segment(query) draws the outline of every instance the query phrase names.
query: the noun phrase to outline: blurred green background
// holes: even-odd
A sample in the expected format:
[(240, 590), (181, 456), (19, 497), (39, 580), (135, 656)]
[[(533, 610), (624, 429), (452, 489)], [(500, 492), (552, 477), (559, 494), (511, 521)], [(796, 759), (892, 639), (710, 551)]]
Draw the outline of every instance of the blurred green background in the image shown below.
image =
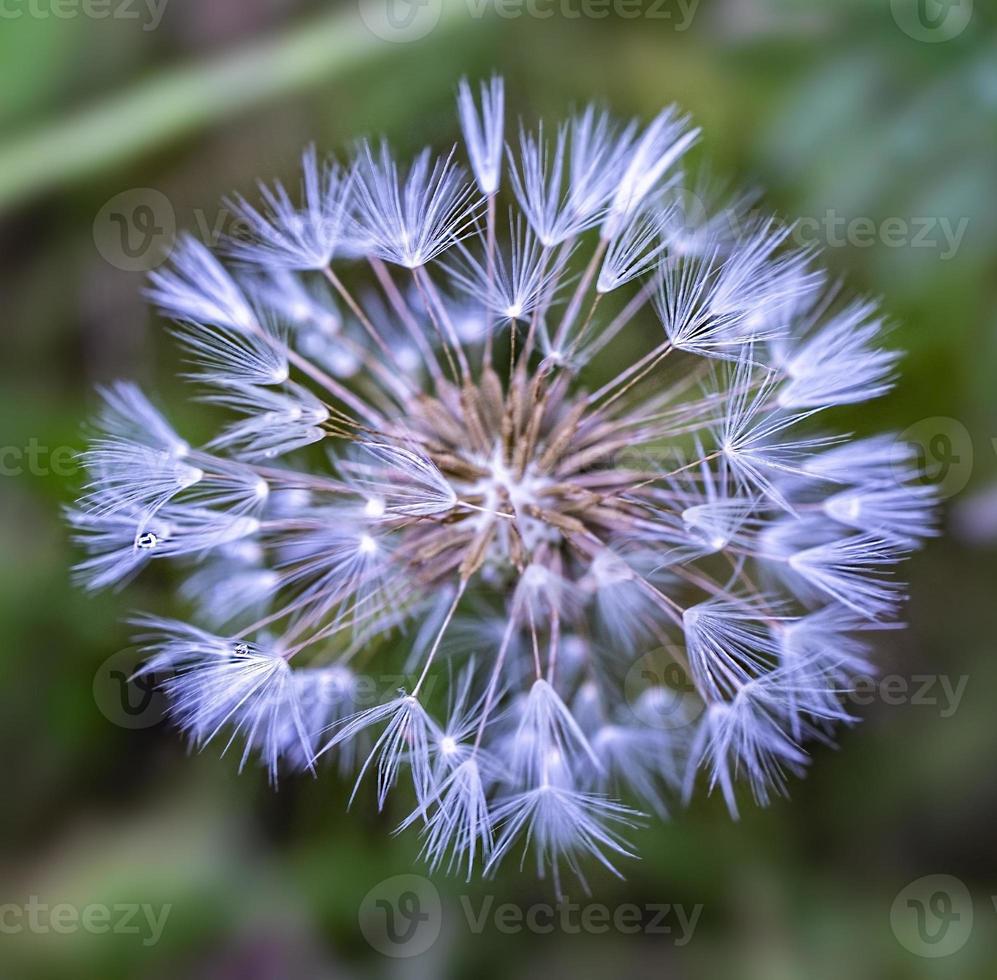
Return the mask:
[[(995, 616), (997, 443), (997, 34), (991, 10), (956, 0), (653, 0), (637, 5), (535, 0), (540, 16), (469, 16), (481, 4), (447, 0), (435, 30), (409, 43), (382, 42), (358, 20), (356, 5), (284, 0), (5, 0), (0, 21), (0, 297), (3, 335), (0, 454), (0, 721), (5, 749), (0, 839), (0, 902), (171, 906), (158, 943), (130, 933), (8, 931), (0, 914), (0, 978), (94, 978), (502, 977), (835, 978), (993, 978), (997, 961), (997, 660)], [(286, 780), (274, 794), (261, 776), (211, 752), (192, 758), (166, 722), (126, 728), (105, 661), (130, 642), (120, 619), (135, 608), (171, 610), (167, 577), (145, 577), (123, 594), (87, 598), (68, 582), (73, 554), (59, 515), (78, 483), (66, 447), (79, 447), (95, 384), (126, 375), (158, 389), (182, 431), (198, 435), (197, 411), (174, 379), (177, 357), (141, 296), (144, 278), (106, 219), (116, 205), (163, 201), (175, 225), (203, 235), (225, 223), (219, 198), (262, 177), (292, 178), (304, 143), (337, 150), (359, 135), (386, 132), (401, 151), (457, 139), (452, 93), (461, 74), (478, 77), (504, 72), (514, 116), (560, 118), (568, 105), (600, 98), (622, 115), (648, 116), (673, 99), (695, 115), (718, 174), (767, 189), (767, 202), (786, 218), (806, 217), (828, 265), (858, 291), (882, 296), (908, 358), (896, 394), (853, 415), (856, 431), (908, 430), (945, 486), (947, 534), (912, 562), (911, 629), (884, 638), (879, 661), (889, 682), (857, 709), (864, 723), (843, 734), (838, 750), (816, 747), (812, 774), (792, 786), (792, 798), (731, 823), (719, 799), (706, 799), (639, 833), (625, 882), (594, 873), (592, 902), (703, 906), (693, 936), (602, 934), (472, 932), (459, 904), (551, 902), (550, 890), (513, 866), (487, 884), (436, 879), (444, 908), (442, 935), (423, 957), (390, 960), (369, 945), (357, 925), (361, 900), (386, 877), (420, 871), (415, 834), (391, 837), (392, 815), (344, 814), (346, 786), (335, 778)], [(950, 925), (966, 944), (936, 959), (896, 919), (913, 916), (902, 890), (933, 874), (953, 875), (970, 893), (976, 915)]]

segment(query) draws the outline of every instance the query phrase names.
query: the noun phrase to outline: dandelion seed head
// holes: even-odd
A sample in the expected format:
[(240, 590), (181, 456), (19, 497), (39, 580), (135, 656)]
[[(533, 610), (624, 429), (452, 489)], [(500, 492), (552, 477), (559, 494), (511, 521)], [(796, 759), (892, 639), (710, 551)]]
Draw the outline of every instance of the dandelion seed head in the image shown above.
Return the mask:
[[(488, 873), (513, 851), (523, 851), (560, 894), (564, 869), (582, 878), (586, 861), (615, 872), (641, 808), (666, 817), (674, 797), (691, 795), (701, 774), (736, 816), (742, 783), (763, 804), (807, 766), (806, 743), (852, 721), (839, 702), (852, 677), (869, 666), (872, 631), (895, 626), (904, 591), (896, 566), (936, 530), (936, 491), (923, 484), (911, 451), (889, 435), (856, 440), (836, 432), (828, 409), (881, 397), (893, 385), (900, 356), (882, 344), (884, 320), (871, 301), (849, 301), (775, 220), (747, 215), (747, 197), (713, 202), (699, 213), (681, 201), (687, 154), (701, 134), (674, 106), (643, 126), (590, 106), (559, 126), (525, 124), (505, 148), (505, 88), (500, 78), (456, 93), (464, 148), (399, 161), (386, 143), (361, 143), (346, 164), (305, 151), (299, 193), (264, 183), (259, 204), (236, 198), (251, 234), (216, 253), (190, 238), (151, 280), (150, 298), (175, 324), (196, 393), (217, 426), (206, 445), (191, 445), (133, 384), (104, 388), (79, 502), (67, 514), (85, 554), (75, 573), (88, 588), (120, 587), (158, 561), (176, 562), (198, 624), (143, 618), (147, 671), (162, 674), (175, 719), (197, 745), (238, 746), (241, 766), (259, 758), (270, 777), (332, 763), (359, 785), (371, 781), (379, 809), (408, 804), (401, 828), (418, 828), (429, 867)], [(403, 651), (405, 680), (371, 693), (362, 671), (385, 675), (394, 652)]]

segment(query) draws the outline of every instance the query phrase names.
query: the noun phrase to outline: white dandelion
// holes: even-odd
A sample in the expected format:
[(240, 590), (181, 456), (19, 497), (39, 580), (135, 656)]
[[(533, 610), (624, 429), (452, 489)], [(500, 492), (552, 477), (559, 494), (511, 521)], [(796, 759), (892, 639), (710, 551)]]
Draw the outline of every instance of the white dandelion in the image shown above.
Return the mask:
[[(462, 81), (457, 100), (473, 182), (450, 152), (398, 163), (387, 144), (363, 144), (343, 167), (305, 151), (301, 195), (263, 184), (261, 205), (237, 199), (250, 234), (226, 245), (229, 265), (191, 238), (176, 251), (172, 267), (153, 274), (149, 296), (176, 325), (213, 438), (191, 446), (132, 384), (108, 386), (84, 462), (87, 483), (68, 517), (86, 554), (76, 572), (87, 588), (120, 587), (158, 560), (175, 562), (197, 625), (152, 616), (141, 621), (149, 671), (161, 676), (177, 722), (196, 744), (238, 745), (242, 762), (258, 755), (271, 775), (335, 764), (355, 779), (351, 799), (403, 813), (400, 830), (419, 834), (428, 865), (474, 876), (519, 850), (562, 893), (562, 871), (609, 870), (635, 854), (623, 837), (641, 818), (628, 800), (665, 817), (674, 795), (690, 795), (701, 772), (737, 814), (742, 781), (762, 804), (807, 767), (806, 743), (851, 720), (840, 701), (853, 676), (871, 667), (873, 630), (895, 627), (904, 592), (897, 565), (935, 529), (935, 492), (921, 483), (911, 450), (889, 435), (851, 439), (825, 410), (866, 401), (890, 390), (900, 357), (882, 345), (883, 319), (872, 302), (840, 302), (810, 253), (793, 249), (788, 228), (746, 213), (746, 198), (698, 217), (682, 198), (687, 153), (700, 134), (674, 107), (642, 127), (590, 106), (556, 128), (526, 126), (505, 148), (505, 90), (497, 77), (476, 90)], [(643, 657), (665, 651), (664, 669), (648, 669)]]

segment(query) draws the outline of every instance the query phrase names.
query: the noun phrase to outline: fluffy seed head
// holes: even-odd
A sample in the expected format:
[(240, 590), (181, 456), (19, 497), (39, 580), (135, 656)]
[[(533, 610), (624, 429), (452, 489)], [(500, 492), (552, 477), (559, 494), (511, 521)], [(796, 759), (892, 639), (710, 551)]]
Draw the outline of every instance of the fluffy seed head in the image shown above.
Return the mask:
[(193, 368), (188, 377), (219, 422), (214, 438), (193, 448), (132, 384), (107, 387), (92, 446), (83, 456), (89, 483), (69, 517), (87, 554), (77, 573), (90, 588), (119, 586), (157, 560), (176, 561), (198, 625), (160, 618), (142, 620), (151, 671), (164, 676), (176, 719), (196, 743), (240, 741), (243, 761), (258, 754), (269, 771), (318, 768), (329, 758), (356, 775), (355, 800), (371, 775), (377, 807), (408, 798), (429, 864), (472, 873), (527, 845), (541, 874), (581, 869), (585, 854), (609, 868), (630, 852), (620, 835), (639, 818), (630, 801), (664, 815), (672, 790), (691, 792), (702, 769), (736, 814), (739, 775), (763, 803), (806, 765), (805, 741), (849, 720), (838, 701), (852, 674), (868, 667), (867, 631), (892, 626), (903, 594), (896, 564), (933, 529), (933, 498), (892, 436), (850, 441), (824, 410), (880, 396), (891, 387), (898, 356), (880, 345), (882, 319), (871, 302), (846, 302), (773, 220), (747, 214), (744, 198), (725, 216), (675, 205), (684, 156), (699, 134), (675, 108), (642, 127), (590, 107), (561, 127), (524, 126), (508, 152), (508, 188), (503, 189), (504, 87), (495, 78), (479, 94), (463, 82), (458, 103), (474, 184), (455, 153), (398, 163), (387, 145), (363, 145), (346, 165), (306, 152), (300, 201), (280, 185), (264, 186), (262, 206), (238, 200), (254, 234), (226, 247), (230, 265), (190, 238), (152, 282), (150, 297), (174, 321)]

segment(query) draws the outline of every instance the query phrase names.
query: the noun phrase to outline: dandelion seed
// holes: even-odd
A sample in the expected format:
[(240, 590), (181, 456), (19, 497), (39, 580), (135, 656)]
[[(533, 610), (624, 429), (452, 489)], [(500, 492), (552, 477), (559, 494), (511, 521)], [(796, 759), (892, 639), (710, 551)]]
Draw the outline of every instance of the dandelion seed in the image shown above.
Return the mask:
[(336, 254), (351, 254), (356, 245), (350, 240), (352, 187), (350, 175), (334, 162), (320, 163), (314, 145), (305, 151), (302, 158), (302, 207), (297, 207), (284, 187), (277, 181), (271, 188), (261, 182), (260, 189), (264, 202), (262, 212), (240, 196), (233, 203), (233, 210), (244, 221), (249, 233), (248, 239), (228, 242), (228, 252), (239, 260), (269, 269), (321, 270), (328, 266)]
[(466, 232), (477, 205), (459, 167), (453, 162), (453, 152), (446, 158), (434, 160), (430, 150), (422, 151), (404, 176), (385, 143), (376, 156), (368, 144), (364, 144), (354, 169), (356, 192), (355, 216), (371, 254), (412, 269), (426, 265), (449, 247)]
[(472, 90), (466, 79), (462, 80), (459, 87), (458, 105), (461, 124), (468, 152), (480, 191), (487, 196), (495, 194), (499, 187), (502, 163), (505, 101), (503, 79), (495, 75), (489, 82), (481, 84), (481, 110), (480, 117), (475, 108)]

